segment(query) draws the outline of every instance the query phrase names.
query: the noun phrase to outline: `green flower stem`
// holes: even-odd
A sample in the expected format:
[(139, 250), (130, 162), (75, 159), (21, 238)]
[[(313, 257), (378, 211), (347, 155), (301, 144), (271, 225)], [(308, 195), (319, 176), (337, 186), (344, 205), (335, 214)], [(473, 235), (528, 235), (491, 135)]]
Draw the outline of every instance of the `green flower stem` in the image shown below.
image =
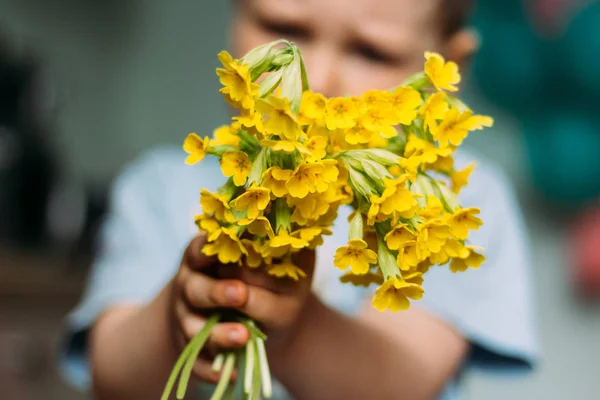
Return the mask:
[(272, 385), (270, 372), (265, 347), (264, 340), (260, 338), (256, 338), (255, 341), (258, 363), (259, 361), (261, 379), (263, 388), (262, 391), (264, 397), (268, 399), (272, 397)]
[(187, 388), (192, 370), (194, 364), (213, 327), (217, 324), (221, 315), (215, 314), (208, 319), (203, 327), (190, 342), (191, 348), (181, 374), (176, 395), (177, 399), (181, 400), (184, 398)]
[(234, 352), (229, 352), (226, 357), (220, 379), (214, 392), (210, 399), (211, 400), (221, 400), (230, 382), (231, 377), (235, 363), (236, 355)]
[(251, 393), (254, 370), (255, 362), (255, 347), (253, 343), (253, 339), (251, 336), (251, 340), (247, 344), (245, 350), (245, 356), (244, 377), (244, 393), (249, 394)]
[(215, 372), (220, 372), (223, 367), (223, 365), (225, 357), (223, 353), (219, 353), (215, 358), (212, 365), (212, 370)]
[(176, 380), (181, 370), (191, 351), (192, 347), (192, 342), (189, 342), (184, 349), (177, 360), (175, 365), (169, 377), (161, 398), (161, 400), (168, 400), (169, 397), (174, 386)]
[[(261, 376), (261, 370), (259, 362), (259, 357), (255, 357), (254, 360), (252, 387), (251, 393), (248, 398), (251, 400), (260, 400), (261, 384), (262, 379)], [(256, 348), (255, 337), (252, 341), (247, 344), (252, 346), (255, 348), (254, 352), (257, 353)]]

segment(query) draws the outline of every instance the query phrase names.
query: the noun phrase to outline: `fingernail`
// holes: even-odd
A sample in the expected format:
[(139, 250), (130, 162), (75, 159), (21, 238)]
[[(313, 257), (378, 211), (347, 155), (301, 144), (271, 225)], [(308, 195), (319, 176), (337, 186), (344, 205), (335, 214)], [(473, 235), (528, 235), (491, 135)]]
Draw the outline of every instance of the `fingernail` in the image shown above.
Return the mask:
[(237, 330), (233, 330), (229, 332), (228, 337), (229, 340), (236, 343), (241, 342), (242, 338), (241, 333)]
[(231, 304), (233, 303), (237, 303), (239, 295), (238, 296), (239, 291), (238, 290), (235, 286), (231, 285), (226, 288), (225, 294), (227, 302)]

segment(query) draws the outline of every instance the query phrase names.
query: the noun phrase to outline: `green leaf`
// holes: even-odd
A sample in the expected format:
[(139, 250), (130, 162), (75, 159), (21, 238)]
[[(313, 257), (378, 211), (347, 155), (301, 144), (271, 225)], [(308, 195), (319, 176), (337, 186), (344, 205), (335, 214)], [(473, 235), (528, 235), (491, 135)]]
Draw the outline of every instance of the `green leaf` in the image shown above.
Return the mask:
[(221, 315), (215, 314), (208, 319), (203, 327), (194, 337), (190, 343), (191, 347), (190, 352), (184, 365), (179, 382), (176, 395), (177, 399), (182, 400), (185, 396), (193, 366), (196, 361), (201, 350), (214, 326), (218, 323)]

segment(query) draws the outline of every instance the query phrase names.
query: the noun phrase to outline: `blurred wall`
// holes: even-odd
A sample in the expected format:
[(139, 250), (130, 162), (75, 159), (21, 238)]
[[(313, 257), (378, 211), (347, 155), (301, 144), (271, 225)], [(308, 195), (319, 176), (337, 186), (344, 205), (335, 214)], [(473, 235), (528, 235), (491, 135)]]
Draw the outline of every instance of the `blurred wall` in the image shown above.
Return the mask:
[(97, 1), (58, 0), (0, 0), (0, 31), (17, 49), (38, 54), (54, 84), (58, 111), (55, 130), (58, 146), (62, 154), (61, 162), (66, 173), (76, 178), (106, 183), (130, 160), (148, 147), (167, 142), (178, 144), (187, 133), (216, 126), (223, 121), (226, 110), (221, 102), (214, 101), (214, 93), (219, 87), (214, 71), (217, 52), (224, 47), (226, 25), (229, 15), (229, 1), (179, 1), (175, 7), (172, 3), (159, 0)]

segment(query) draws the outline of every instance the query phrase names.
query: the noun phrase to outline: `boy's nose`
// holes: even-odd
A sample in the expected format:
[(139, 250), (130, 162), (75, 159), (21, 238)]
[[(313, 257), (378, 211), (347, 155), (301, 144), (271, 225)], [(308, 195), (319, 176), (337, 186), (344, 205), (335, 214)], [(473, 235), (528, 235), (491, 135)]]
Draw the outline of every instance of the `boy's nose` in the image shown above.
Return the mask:
[(307, 71), (311, 91), (320, 93), (328, 97), (336, 96), (340, 95), (342, 77), (339, 74), (339, 61), (335, 52), (322, 45), (320, 46), (312, 46), (306, 49), (302, 48), (303, 56)]

